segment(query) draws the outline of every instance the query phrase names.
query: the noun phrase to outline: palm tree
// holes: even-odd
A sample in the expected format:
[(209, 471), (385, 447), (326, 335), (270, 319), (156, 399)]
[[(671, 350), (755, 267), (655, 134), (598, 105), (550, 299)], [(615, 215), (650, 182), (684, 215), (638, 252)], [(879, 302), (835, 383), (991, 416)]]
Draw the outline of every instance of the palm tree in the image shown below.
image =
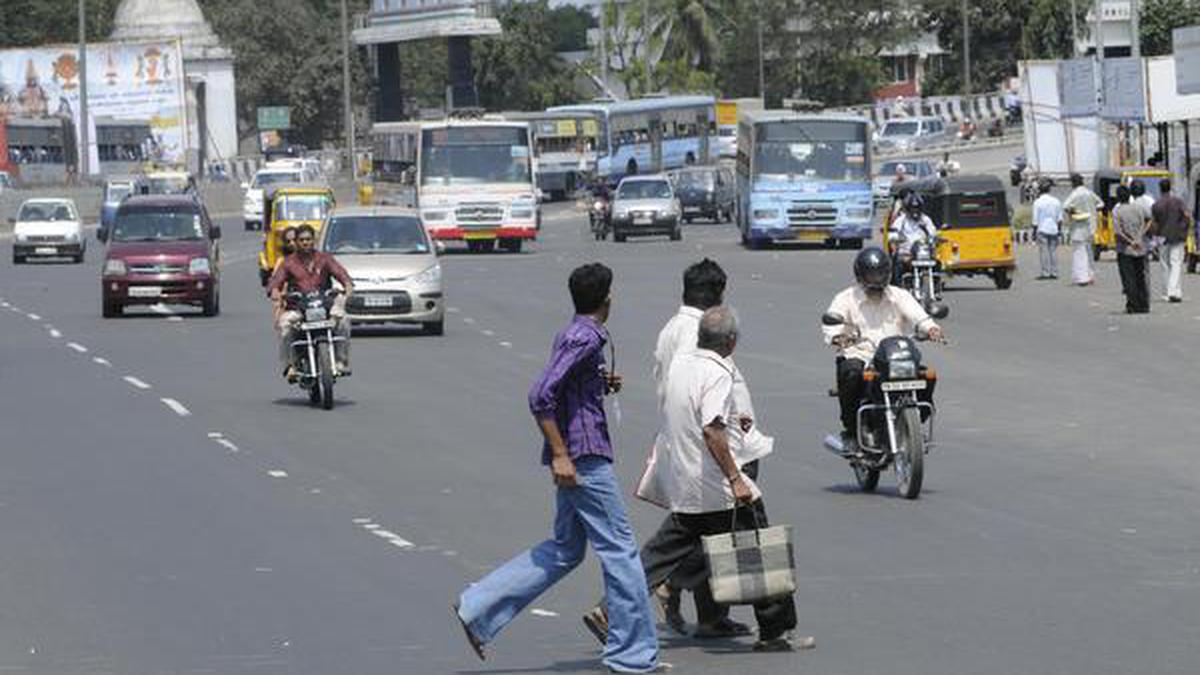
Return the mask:
[(712, 72), (719, 59), (720, 46), (719, 35), (721, 28), (730, 21), (722, 9), (720, 0), (645, 0), (651, 9), (648, 24), (651, 37), (651, 51), (657, 51), (660, 62), (680, 60), (692, 67), (707, 72)]

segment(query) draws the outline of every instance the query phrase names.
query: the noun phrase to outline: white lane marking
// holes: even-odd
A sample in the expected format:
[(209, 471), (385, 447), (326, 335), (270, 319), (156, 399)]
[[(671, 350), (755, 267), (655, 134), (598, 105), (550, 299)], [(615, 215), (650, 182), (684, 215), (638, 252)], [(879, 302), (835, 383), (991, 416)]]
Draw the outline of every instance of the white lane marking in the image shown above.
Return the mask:
[(191, 412), (182, 404), (177, 400), (170, 398), (161, 398), (160, 400), (169, 408), (179, 416), (190, 416)]
[(79, 353), (85, 353), (89, 350), (82, 345), (74, 342), (67, 343), (67, 347)]
[(372, 531), (380, 529), (382, 527), (378, 524), (372, 523), (368, 522), (368, 523), (361, 525), (364, 529)]
[(373, 519), (367, 518), (363, 518), (353, 518), (352, 522), (357, 525), (363, 525), (371, 523)]
[(512, 342), (506, 341), (502, 341), (498, 344), (502, 347), (508, 348), (512, 348), (513, 346)]
[(386, 541), (399, 548), (406, 549), (415, 547), (414, 543), (391, 531), (383, 528), (378, 524), (373, 522), (372, 518), (361, 517), (352, 519), (353, 523), (370, 533)]
[(166, 320), (169, 321), (177, 321), (181, 322), (183, 321), (183, 317), (178, 315), (169, 315), (171, 316), (167, 316)]
[(219, 432), (208, 432), (207, 437), (211, 439), (218, 439), (223, 437), (223, 433)]
[(456, 314), (460, 312), (459, 308), (454, 306), (451, 306), (447, 307), (447, 312)]
[(54, 328), (49, 328), (49, 335), (53, 338), (61, 338), (63, 333)]
[(464, 317), (463, 319), (464, 323), (470, 324), (474, 324), (475, 322), (474, 318), (468, 317)]
[(131, 376), (124, 376), (122, 379), (126, 382), (135, 387), (139, 389), (145, 390), (151, 388), (151, 386), (145, 382), (135, 377)]
[(481, 331), (484, 336), (491, 337), (495, 335), (494, 331), (487, 329), (485, 329)]
[(221, 438), (216, 440), (216, 442), (230, 451), (235, 453), (240, 451), (237, 445), (225, 438)]
[(93, 357), (93, 362), (100, 365), (107, 367), (111, 367), (112, 364), (108, 360), (101, 357)]
[(536, 616), (547, 617), (558, 617), (559, 613), (539, 608), (533, 608), (530, 613)]
[(28, 313), (27, 316), (30, 320), (36, 321), (40, 321), (41, 320), (41, 316), (33, 313)]
[(287, 478), (289, 474), (285, 471), (281, 470), (268, 470), (268, 475), (273, 478)]

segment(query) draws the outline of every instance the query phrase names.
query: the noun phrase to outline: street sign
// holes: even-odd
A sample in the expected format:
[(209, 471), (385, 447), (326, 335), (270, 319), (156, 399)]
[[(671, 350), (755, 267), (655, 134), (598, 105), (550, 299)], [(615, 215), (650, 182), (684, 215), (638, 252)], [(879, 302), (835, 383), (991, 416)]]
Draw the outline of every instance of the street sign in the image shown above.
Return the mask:
[(1172, 33), (1175, 64), (1176, 86), (1177, 93), (1182, 95), (1193, 94), (1200, 94), (1200, 26), (1192, 26), (1174, 29)]
[(1103, 103), (1099, 115), (1106, 120), (1130, 122), (1139, 122), (1145, 120), (1145, 90), (1142, 59), (1130, 57), (1105, 59), (1103, 69)]
[(1095, 116), (1099, 110), (1096, 87), (1096, 62), (1090, 58), (1063, 60), (1059, 65), (1059, 78), (1061, 106), (1061, 116), (1065, 118), (1086, 117)]
[(290, 107), (284, 106), (277, 106), (273, 107), (261, 107), (257, 108), (257, 126), (259, 131), (280, 130), (285, 130), (290, 128)]

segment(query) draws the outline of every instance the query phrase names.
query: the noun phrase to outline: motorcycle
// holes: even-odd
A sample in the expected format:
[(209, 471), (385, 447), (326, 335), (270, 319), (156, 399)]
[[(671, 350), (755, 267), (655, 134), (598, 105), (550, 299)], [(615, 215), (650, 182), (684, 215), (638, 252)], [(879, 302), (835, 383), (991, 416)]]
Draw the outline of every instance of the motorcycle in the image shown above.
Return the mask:
[(610, 200), (602, 197), (595, 197), (592, 201), (589, 211), (589, 222), (591, 231), (597, 241), (606, 239), (611, 228), (611, 215), (610, 211), (611, 207)]
[(286, 296), (288, 309), (299, 312), (302, 318), (296, 329), (298, 337), (292, 341), (293, 359), (298, 376), (297, 385), (308, 392), (311, 405), (320, 405), (325, 410), (332, 409), (334, 402), (334, 385), (340, 374), (336, 366), (335, 344), (347, 339), (334, 333), (336, 322), (329, 314), (339, 290), (329, 290), (324, 292), (306, 293), (291, 292)]
[(936, 319), (941, 319), (948, 315), (949, 309), (942, 301), (942, 289), (944, 281), (944, 274), (941, 270), (941, 264), (936, 255), (937, 239), (933, 244), (923, 239), (913, 243), (908, 251), (908, 255), (901, 258), (908, 268), (901, 276), (902, 286), (909, 291), (928, 313)]
[[(938, 378), (935, 370), (924, 365), (921, 354), (914, 343), (923, 337), (887, 337), (878, 344), (871, 363), (864, 371), (865, 394), (857, 410), (858, 452), (848, 452), (839, 434), (826, 435), (824, 443), (828, 450), (849, 462), (860, 490), (871, 493), (877, 488), (881, 472), (891, 466), (895, 471), (899, 493), (907, 499), (918, 499), (923, 481), (925, 456), (935, 444), (933, 431), (936, 409), (932, 402), (932, 390)], [(846, 326), (842, 316), (827, 312), (821, 319), (825, 326)], [(845, 338), (852, 343), (862, 341), (857, 329), (852, 326)]]

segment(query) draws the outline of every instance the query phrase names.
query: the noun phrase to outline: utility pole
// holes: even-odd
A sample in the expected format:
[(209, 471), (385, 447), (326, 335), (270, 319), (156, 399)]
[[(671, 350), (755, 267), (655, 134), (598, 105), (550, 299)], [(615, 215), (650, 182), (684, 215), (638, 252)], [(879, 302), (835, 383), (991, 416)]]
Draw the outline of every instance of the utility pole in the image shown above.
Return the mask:
[(651, 94), (651, 60), (649, 0), (643, 0), (642, 4), (643, 18), (643, 25), (642, 29), (644, 38), (644, 45), (643, 54), (645, 71), (644, 74), (644, 94)]
[(764, 63), (763, 40), (762, 5), (761, 0), (756, 3), (757, 7), (757, 30), (758, 52), (758, 91), (760, 99), (762, 99), (764, 107), (766, 106), (765, 99), (765, 74)]
[(88, 118), (87, 69), (86, 44), (86, 13), (85, 0), (78, 0), (78, 33), (80, 95), (79, 100), (79, 127), (77, 135), (79, 148), (77, 147), (79, 180), (86, 181), (90, 173), (90, 144)]
[(350, 66), (348, 17), (347, 0), (341, 0), (341, 17), (343, 64), (343, 86), (345, 121), (345, 128), (344, 132), (346, 137), (347, 149), (352, 179), (357, 180), (358, 176), (356, 156), (354, 121), (353, 117)]
[(609, 59), (607, 41), (608, 34), (607, 25), (607, 0), (602, 0), (600, 7), (600, 42), (601, 64), (601, 78), (606, 92), (608, 88), (609, 64)]
[(1140, 4), (1139, 0), (1130, 0), (1130, 21), (1131, 43), (1131, 56), (1136, 59), (1141, 57), (1140, 36)]
[(1096, 93), (1098, 108), (1097, 126), (1098, 152), (1099, 163), (1102, 167), (1108, 165), (1108, 155), (1105, 123), (1099, 112), (1102, 112), (1105, 105), (1104, 82), (1104, 70), (1105, 58), (1103, 0), (1095, 0), (1093, 11), (1094, 17), (1094, 39), (1097, 62)]
[(1079, 47), (1079, 42), (1077, 22), (1077, 9), (1076, 0), (1071, 0), (1070, 5), (1071, 31), (1072, 39), (1072, 53), (1075, 58), (1078, 58), (1080, 54)]
[(970, 62), (970, 34), (968, 14), (968, 0), (961, 0), (961, 11), (963, 42), (963, 92), (964, 96), (970, 96), (972, 87), (971, 85)]

